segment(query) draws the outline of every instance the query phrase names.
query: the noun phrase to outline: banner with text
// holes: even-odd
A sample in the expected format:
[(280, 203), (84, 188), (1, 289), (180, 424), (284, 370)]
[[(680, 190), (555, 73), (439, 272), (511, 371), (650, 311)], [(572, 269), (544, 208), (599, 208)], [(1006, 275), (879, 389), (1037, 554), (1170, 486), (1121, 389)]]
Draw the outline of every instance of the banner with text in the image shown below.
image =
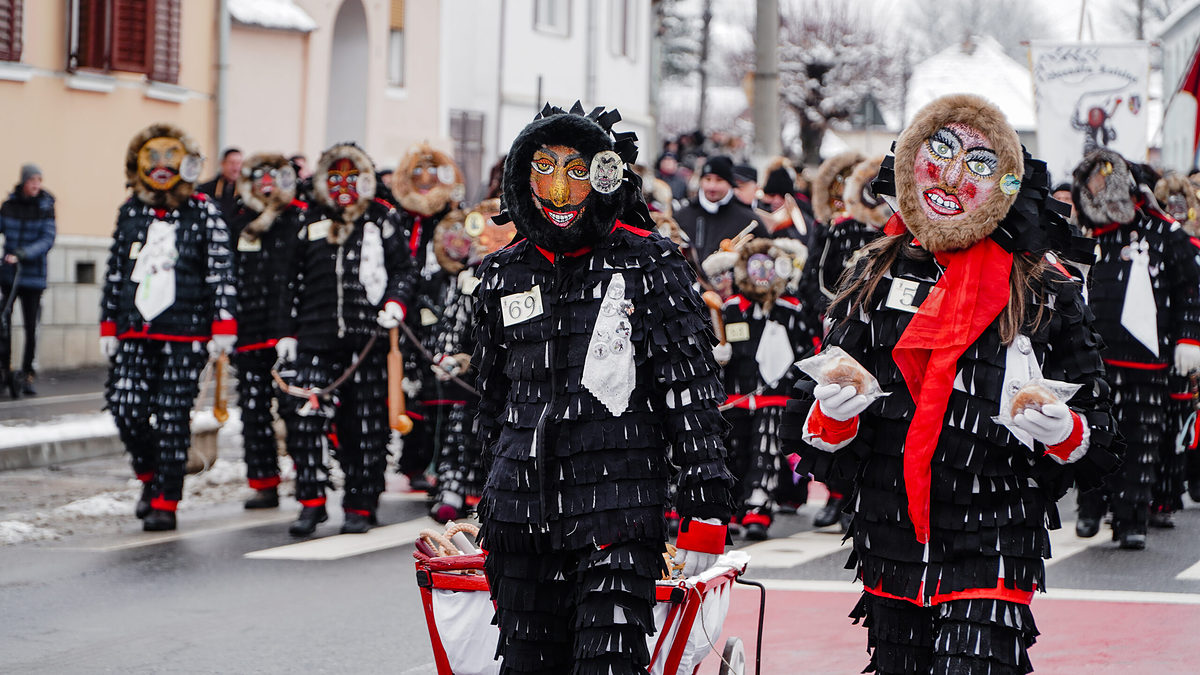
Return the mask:
[(1149, 126), (1147, 108), (1149, 69), (1149, 43), (1142, 41), (1099, 43), (1069, 43), (1033, 41), (1030, 48), (1037, 119), (1038, 154), (1048, 165), (1055, 183), (1070, 181), (1072, 171), (1086, 153), (1098, 147), (1104, 147), (1119, 153), (1131, 161), (1143, 162), (1147, 159)]

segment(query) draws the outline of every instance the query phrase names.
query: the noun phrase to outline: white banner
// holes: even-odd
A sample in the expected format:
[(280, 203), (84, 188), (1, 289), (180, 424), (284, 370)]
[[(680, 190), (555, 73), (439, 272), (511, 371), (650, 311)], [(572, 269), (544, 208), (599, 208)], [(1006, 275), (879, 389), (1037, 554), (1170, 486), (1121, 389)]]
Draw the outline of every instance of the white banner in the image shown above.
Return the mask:
[(1070, 181), (1072, 171), (1086, 153), (1098, 147), (1106, 147), (1133, 161), (1146, 162), (1148, 147), (1148, 114), (1149, 44), (1143, 41), (1104, 43), (1063, 43), (1034, 41), (1030, 48), (1037, 117), (1038, 154), (1048, 165), (1055, 183)]

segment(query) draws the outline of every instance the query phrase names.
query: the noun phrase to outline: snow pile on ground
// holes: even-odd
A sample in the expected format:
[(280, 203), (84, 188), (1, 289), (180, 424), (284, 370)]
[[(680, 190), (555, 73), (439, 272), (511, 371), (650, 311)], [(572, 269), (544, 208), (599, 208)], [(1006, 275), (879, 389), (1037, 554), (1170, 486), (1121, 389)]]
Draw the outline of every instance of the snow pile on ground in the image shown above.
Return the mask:
[(5, 425), (0, 436), (0, 447), (19, 447), (57, 441), (66, 441), (116, 435), (117, 431), (111, 415), (106, 413), (68, 415), (55, 419), (52, 424), (38, 423), (26, 426), (22, 425)]
[[(74, 501), (51, 511), (57, 519), (68, 519), (91, 518), (114, 516), (123, 516), (129, 514), (138, 495), (132, 495), (127, 491), (105, 493)], [(140, 494), (140, 488), (136, 493)]]
[(10, 520), (8, 521), (0, 521), (0, 545), (15, 544), (27, 542), (58, 538), (59, 534), (55, 531), (18, 520)]

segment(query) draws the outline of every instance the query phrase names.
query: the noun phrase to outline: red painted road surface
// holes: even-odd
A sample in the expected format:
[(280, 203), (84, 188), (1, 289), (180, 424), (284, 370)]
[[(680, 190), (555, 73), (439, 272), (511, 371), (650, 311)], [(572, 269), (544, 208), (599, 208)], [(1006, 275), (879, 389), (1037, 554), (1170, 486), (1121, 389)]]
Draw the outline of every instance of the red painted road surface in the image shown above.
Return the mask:
[[(1200, 605), (1116, 602), (1034, 598), (1034, 617), (1042, 634), (1030, 652), (1036, 672), (1057, 675), (1189, 675), (1200, 672)], [(845, 674), (859, 673), (867, 664), (866, 630), (846, 617), (859, 597), (853, 593), (768, 590), (762, 675)], [(746, 644), (747, 675), (753, 675), (759, 592), (755, 589), (739, 587), (735, 590), (723, 633), (716, 643), (720, 648), (728, 636), (737, 635)], [(699, 672), (703, 675), (717, 675), (720, 663), (719, 652), (707, 655)], [(1135, 635), (1130, 628), (1140, 627)]]

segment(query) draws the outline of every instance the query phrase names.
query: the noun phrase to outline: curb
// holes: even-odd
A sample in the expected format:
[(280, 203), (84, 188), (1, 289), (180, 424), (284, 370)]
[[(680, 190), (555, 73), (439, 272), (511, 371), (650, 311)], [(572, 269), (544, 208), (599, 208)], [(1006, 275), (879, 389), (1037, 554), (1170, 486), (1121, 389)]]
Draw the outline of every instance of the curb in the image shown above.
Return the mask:
[[(24, 469), (41, 468), (59, 464), (121, 455), (126, 451), (111, 417), (107, 412), (94, 415), (79, 416), (61, 422), (28, 427), (6, 427), (0, 434), (0, 472)], [(192, 421), (193, 449), (215, 448), (216, 435), (221, 425), (209, 414), (198, 414)]]

